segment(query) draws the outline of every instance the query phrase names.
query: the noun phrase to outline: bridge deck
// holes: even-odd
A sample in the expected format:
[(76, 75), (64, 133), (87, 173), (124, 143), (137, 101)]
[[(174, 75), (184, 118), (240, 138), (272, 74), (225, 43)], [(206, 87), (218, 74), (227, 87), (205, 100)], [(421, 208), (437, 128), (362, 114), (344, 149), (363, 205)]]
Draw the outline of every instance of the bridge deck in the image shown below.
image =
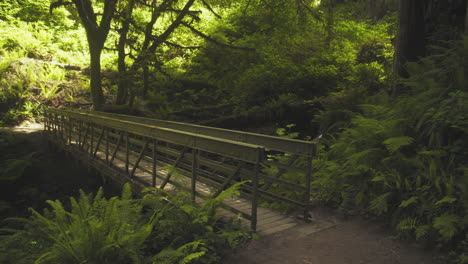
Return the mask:
[[(273, 168), (271, 160), (260, 161), (256, 157), (258, 153), (262, 154), (265, 149), (254, 145), (163, 128), (127, 121), (118, 121), (115, 116), (109, 117), (78, 113), (64, 110), (48, 109), (52, 113), (46, 114), (45, 128), (53, 142), (95, 168), (103, 174), (122, 182), (130, 181), (142, 187), (152, 186), (169, 190), (187, 190), (192, 193), (192, 199), (200, 204), (208, 197), (217, 196), (223, 189), (237, 182), (249, 180), (249, 183), (241, 186), (241, 196), (232, 195), (226, 199), (219, 213), (222, 218), (239, 221), (261, 235), (267, 235), (293, 227), (300, 223), (298, 219), (258, 205), (259, 197), (271, 199), (275, 201), (286, 202), (304, 209), (304, 216), (308, 215), (308, 188), (279, 178), (286, 169), (303, 170), (291, 167), (297, 155), (282, 164), (278, 163), (275, 177), (269, 176), (260, 171), (259, 166)], [(307, 198), (304, 202), (282, 197), (267, 188), (281, 184), (299, 191), (303, 191)], [(309, 178), (304, 183), (310, 182), (310, 175), (303, 174)], [(295, 140), (294, 145), (301, 144)], [(274, 139), (267, 138), (273, 143)]]

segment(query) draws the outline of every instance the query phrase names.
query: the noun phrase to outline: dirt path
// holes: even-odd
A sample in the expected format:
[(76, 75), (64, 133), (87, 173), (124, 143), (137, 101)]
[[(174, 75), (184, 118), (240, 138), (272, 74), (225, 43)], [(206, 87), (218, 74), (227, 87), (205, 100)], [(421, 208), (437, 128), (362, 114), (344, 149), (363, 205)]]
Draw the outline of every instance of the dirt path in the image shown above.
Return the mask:
[(8, 127), (2, 128), (9, 131), (24, 133), (32, 133), (42, 131), (44, 128), (44, 124), (26, 121), (21, 124), (17, 126), (13, 127)]
[[(223, 264), (348, 264), (439, 264), (444, 263), (434, 260), (436, 253), (424, 251), (401, 241), (391, 239), (389, 234), (381, 227), (360, 218), (355, 218), (346, 220), (335, 220), (337, 225), (314, 233), (309, 232), (311, 225), (303, 224), (295, 227), (251, 242), (245, 249), (241, 249), (227, 257)], [(331, 213), (323, 209), (316, 213), (316, 217), (323, 218), (334, 217)]]

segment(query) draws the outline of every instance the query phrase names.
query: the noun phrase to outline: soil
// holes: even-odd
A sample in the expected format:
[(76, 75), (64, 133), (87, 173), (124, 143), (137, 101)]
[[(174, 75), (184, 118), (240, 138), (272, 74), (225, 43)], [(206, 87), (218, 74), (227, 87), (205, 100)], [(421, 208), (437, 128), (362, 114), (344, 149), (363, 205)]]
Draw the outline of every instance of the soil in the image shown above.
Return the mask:
[(393, 239), (387, 229), (382, 226), (359, 217), (340, 219), (327, 209), (317, 209), (314, 218), (325, 218), (336, 217), (335, 226), (316, 232), (307, 232), (312, 224), (304, 224), (253, 241), (246, 247), (230, 254), (223, 263), (228, 264), (261, 264), (265, 263), (272, 264), (443, 264), (438, 253), (425, 251), (405, 242)]

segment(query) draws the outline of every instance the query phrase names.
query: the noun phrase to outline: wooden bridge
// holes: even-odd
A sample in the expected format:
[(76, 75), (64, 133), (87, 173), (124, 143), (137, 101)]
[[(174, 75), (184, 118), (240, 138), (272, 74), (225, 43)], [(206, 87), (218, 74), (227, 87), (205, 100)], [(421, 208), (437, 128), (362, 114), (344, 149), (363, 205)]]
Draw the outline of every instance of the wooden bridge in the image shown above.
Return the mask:
[(312, 170), (311, 165), (315, 142), (297, 140), (209, 127), (175, 122), (100, 112), (70, 109), (56, 109), (48, 108), (45, 113), (44, 128), (52, 142), (70, 153), (75, 157), (94, 167), (103, 174), (121, 182), (131, 182), (143, 187), (176, 188), (189, 191), (194, 202), (198, 202), (207, 197), (215, 197), (232, 184), (248, 180), (241, 187), (239, 196), (233, 196), (225, 200), (222, 216), (239, 215), (248, 220), (252, 230), (264, 235), (274, 233), (297, 225), (298, 217), (291, 217), (260, 206), (264, 203), (282, 203), (297, 208), (304, 222), (310, 220), (309, 204)]

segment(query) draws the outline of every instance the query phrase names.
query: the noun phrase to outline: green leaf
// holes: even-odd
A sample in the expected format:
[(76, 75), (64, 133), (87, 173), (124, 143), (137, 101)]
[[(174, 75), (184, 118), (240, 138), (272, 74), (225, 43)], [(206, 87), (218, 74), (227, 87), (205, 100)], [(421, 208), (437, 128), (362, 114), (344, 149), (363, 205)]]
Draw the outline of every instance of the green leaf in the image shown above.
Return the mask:
[(435, 205), (440, 205), (445, 203), (449, 203), (450, 204), (456, 201), (457, 201), (457, 199), (453, 197), (447, 196), (444, 197), (444, 198), (436, 202)]
[(404, 201), (402, 201), (400, 205), (399, 206), (399, 207), (404, 208), (405, 208), (414, 203), (418, 200), (418, 196), (413, 196), (408, 199)]
[(414, 138), (406, 136), (402, 136), (404, 137), (396, 137), (390, 138), (382, 142), (386, 145), (386, 146), (389, 151), (393, 153), (394, 152), (400, 149), (401, 147), (409, 145), (414, 142)]
[(413, 230), (417, 227), (418, 219), (415, 217), (407, 217), (409, 218), (405, 218), (398, 223), (397, 228), (398, 230), (402, 231)]
[(370, 202), (370, 210), (374, 212), (375, 214), (380, 215), (387, 212), (388, 208), (388, 199), (391, 195), (392, 194), (391, 192), (387, 192), (387, 193), (381, 195), (376, 198)]
[(462, 219), (458, 216), (453, 214), (447, 214), (449, 215), (445, 215), (434, 218), (433, 225), (433, 227), (437, 229), (440, 235), (444, 241), (449, 241), (452, 237), (456, 235), (458, 230), (457, 225), (457, 223)]
[(422, 226), (418, 226), (415, 231), (416, 239), (419, 240), (425, 236), (430, 231), (431, 227), (430, 225), (420, 225)]

